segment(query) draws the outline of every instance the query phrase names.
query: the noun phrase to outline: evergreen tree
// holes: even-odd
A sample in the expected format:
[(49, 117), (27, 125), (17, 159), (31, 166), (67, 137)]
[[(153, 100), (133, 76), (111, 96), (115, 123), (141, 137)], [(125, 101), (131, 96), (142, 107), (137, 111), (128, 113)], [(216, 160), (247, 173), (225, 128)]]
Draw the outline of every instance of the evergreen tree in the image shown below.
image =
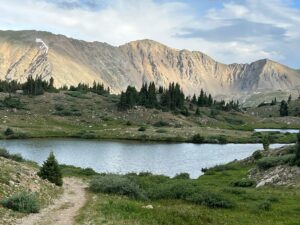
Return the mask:
[(288, 116), (288, 105), (286, 101), (282, 100), (281, 104), (280, 105), (280, 109), (279, 112), (280, 110), (280, 115), (281, 117)]
[(270, 137), (267, 135), (265, 135), (262, 140), (262, 142), (264, 150), (268, 151), (269, 150), (270, 142)]
[(144, 83), (141, 88), (139, 94), (139, 104), (143, 106), (146, 106), (148, 103), (148, 90), (147, 83)]
[(197, 99), (195, 93), (192, 98), (192, 101), (191, 101), (193, 104), (197, 104)]
[(148, 90), (148, 96), (147, 107), (152, 108), (156, 106), (157, 104), (156, 92), (156, 88), (154, 82), (153, 82), (151, 83), (150, 84)]
[(298, 134), (297, 133), (297, 137), (296, 152), (296, 160), (298, 160), (300, 164), (300, 130)]
[(195, 114), (197, 116), (199, 116), (200, 115), (200, 111), (198, 107), (197, 108)]
[(203, 89), (201, 89), (200, 94), (198, 98), (198, 103), (197, 101), (198, 105), (199, 106), (201, 107), (204, 106), (204, 93)]
[(291, 102), (292, 98), (291, 94), (290, 96), (289, 94), (288, 100), (288, 104)]
[(51, 182), (57, 185), (58, 186), (62, 186), (63, 182), (62, 178), (62, 174), (58, 163), (54, 156), (53, 152), (51, 152), (47, 160), (46, 160), (38, 173), (38, 174), (42, 179), (46, 179)]

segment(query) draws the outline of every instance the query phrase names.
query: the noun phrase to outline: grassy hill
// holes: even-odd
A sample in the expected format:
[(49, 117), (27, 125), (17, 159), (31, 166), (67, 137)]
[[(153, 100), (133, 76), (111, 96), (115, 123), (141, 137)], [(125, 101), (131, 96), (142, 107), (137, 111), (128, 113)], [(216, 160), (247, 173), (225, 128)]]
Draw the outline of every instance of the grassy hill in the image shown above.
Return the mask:
[[(0, 148), (0, 166), (1, 170), (0, 175), (0, 202), (4, 199), (24, 192), (28, 192), (37, 196), (39, 204), (42, 208), (48, 205), (61, 193), (61, 189), (52, 184), (45, 180), (43, 180), (36, 174), (38, 170), (37, 165), (31, 162), (27, 162), (23, 160), (21, 156), (15, 155), (8, 155)], [(18, 212), (13, 211), (4, 207), (0, 204), (0, 224), (15, 224), (14, 221), (18, 218), (25, 216), (26, 214)]]
[[(113, 95), (103, 96), (92, 93), (83, 93), (75, 91), (62, 91), (58, 93), (46, 93), (43, 95), (33, 97), (22, 95), (12, 95), (12, 100), (4, 104), (9, 94), (1, 93), (0, 97), (1, 104), (0, 117), (2, 121), (0, 124), (1, 133), (0, 138), (25, 138), (66, 137), (105, 139), (149, 140), (158, 141), (192, 141), (194, 135), (199, 134), (205, 138), (204, 142), (218, 143), (220, 136), (225, 136), (228, 142), (258, 142), (257, 136), (252, 133), (254, 128), (300, 128), (300, 119), (294, 119), (293, 123), (289, 123), (277, 117), (269, 118), (263, 118), (242, 112), (233, 111), (229, 112), (221, 111), (205, 107), (200, 108), (200, 115), (195, 115), (196, 106), (189, 110), (189, 116), (185, 116), (179, 113), (167, 112), (155, 109), (147, 109), (139, 106), (127, 111), (118, 111), (117, 106), (120, 97)], [(290, 142), (295, 140), (294, 136), (288, 136), (278, 135), (277, 142)], [(8, 128), (13, 129), (13, 134), (5, 135), (4, 132)]]

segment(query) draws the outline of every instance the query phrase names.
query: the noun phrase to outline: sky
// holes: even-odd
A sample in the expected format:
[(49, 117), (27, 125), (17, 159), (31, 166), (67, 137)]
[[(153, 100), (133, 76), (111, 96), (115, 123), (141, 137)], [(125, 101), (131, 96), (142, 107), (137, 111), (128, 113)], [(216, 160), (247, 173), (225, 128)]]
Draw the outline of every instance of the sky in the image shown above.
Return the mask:
[(174, 48), (200, 51), (223, 63), (247, 63), (266, 58), (274, 60), (300, 70), (300, 0), (294, 0), (8, 0), (0, 0), (0, 30), (37, 30), (48, 31), (87, 41), (100, 41), (116, 46), (135, 40), (146, 39), (152, 39)]

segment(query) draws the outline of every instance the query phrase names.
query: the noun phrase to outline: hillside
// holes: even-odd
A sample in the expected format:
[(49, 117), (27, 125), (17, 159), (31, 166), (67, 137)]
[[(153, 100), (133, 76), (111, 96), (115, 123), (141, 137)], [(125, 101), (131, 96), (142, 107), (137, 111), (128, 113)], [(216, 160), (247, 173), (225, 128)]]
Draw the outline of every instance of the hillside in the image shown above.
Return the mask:
[[(2, 155), (0, 157), (0, 165), (1, 169), (0, 178), (0, 197), (1, 201), (6, 198), (18, 193), (25, 192), (23, 191), (34, 193), (38, 196), (41, 206), (44, 207), (52, 203), (55, 198), (61, 193), (61, 189), (56, 187), (48, 181), (42, 179), (36, 174), (38, 170), (37, 166), (27, 162), (25, 162), (19, 157), (15, 157), (19, 162), (9, 159), (4, 158)], [(17, 213), (0, 206), (0, 224), (16, 224), (16, 219), (24, 216), (24, 213)], [(1, 148), (1, 153), (3, 153)]]
[(170, 82), (178, 82), (186, 94), (198, 94), (201, 88), (220, 98), (243, 98), (256, 92), (273, 92), (278, 90), (287, 91), (297, 89), (300, 84), (300, 75), (296, 70), (267, 59), (260, 60), (249, 64), (223, 64), (216, 61), (201, 52), (173, 49), (152, 40), (135, 41), (116, 47), (101, 42), (87, 42), (68, 38), (62, 35), (55, 35), (47, 32), (29, 31), (0, 31), (0, 79), (15, 79), (22, 82), (30, 75), (43, 77), (47, 80), (50, 76), (54, 77), (56, 86), (69, 85), (75, 85), (80, 82), (91, 83), (95, 80), (101, 82), (110, 87), (114, 93), (118, 93), (129, 85), (141, 87), (142, 83), (154, 81), (156, 85), (168, 86)]
[[(5, 139), (14, 138), (69, 137), (100, 139), (118, 139), (160, 141), (191, 142), (194, 135), (200, 134), (205, 138), (204, 142), (215, 143), (226, 141), (236, 143), (247, 143), (251, 142), (256, 143), (260, 141), (260, 135), (253, 133), (253, 129), (258, 128), (300, 128), (300, 121), (298, 117), (292, 118), (288, 117), (284, 119), (280, 117), (262, 118), (241, 112), (233, 111), (228, 112), (206, 107), (200, 107), (198, 116), (196, 113), (197, 106), (193, 106), (189, 110), (189, 116), (185, 116), (179, 111), (175, 112), (156, 109), (148, 109), (141, 106), (137, 106), (132, 109), (124, 111), (118, 110), (117, 104), (120, 97), (112, 95), (104, 96), (92, 93), (84, 93), (76, 91), (62, 91), (58, 93), (47, 93), (34, 97), (30, 96), (13, 94), (10, 98), (8, 93), (0, 93), (0, 118), (2, 118), (2, 122), (0, 126), (0, 138)], [(285, 143), (295, 141), (294, 135), (274, 134), (277, 141)], [(11, 128), (15, 133), (7, 135), (4, 133), (7, 128)], [(5, 100), (6, 105), (2, 105)]]

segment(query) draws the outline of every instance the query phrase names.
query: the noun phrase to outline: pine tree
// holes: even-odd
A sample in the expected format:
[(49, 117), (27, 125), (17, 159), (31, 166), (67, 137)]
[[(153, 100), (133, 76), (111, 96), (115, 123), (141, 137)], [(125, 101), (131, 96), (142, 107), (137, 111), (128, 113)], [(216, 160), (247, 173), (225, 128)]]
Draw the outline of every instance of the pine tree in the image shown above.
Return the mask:
[(62, 174), (58, 163), (54, 156), (53, 152), (51, 152), (47, 160), (46, 160), (38, 173), (38, 174), (42, 179), (46, 179), (51, 182), (57, 185), (58, 186), (62, 186), (63, 182), (62, 178)]
[(199, 108), (197, 108), (195, 114), (197, 116), (201, 115), (200, 114), (200, 112)]
[(156, 88), (154, 82), (153, 82), (151, 83), (150, 84), (148, 90), (148, 102), (147, 107), (153, 108), (154, 107), (157, 105), (156, 90)]
[(141, 88), (139, 94), (139, 104), (143, 106), (146, 106), (148, 102), (148, 90), (147, 83), (144, 83)]
[(288, 100), (288, 104), (291, 102), (292, 98), (291, 94), (290, 96), (289, 94)]
[(264, 150), (268, 151), (269, 149), (270, 144), (270, 140), (269, 135), (268, 137), (267, 135), (263, 137), (262, 142)]
[(281, 117), (288, 116), (288, 106), (287, 102), (283, 100), (281, 103), (280, 107), (280, 111), (279, 109), (280, 112), (280, 115)]
[(201, 107), (204, 106), (204, 93), (203, 89), (201, 89), (200, 94), (198, 98), (198, 103), (197, 101), (198, 105), (199, 106)]
[(296, 153), (296, 161), (297, 159), (300, 163), (300, 130), (299, 133), (297, 134), (297, 138)]
[(192, 98), (192, 101), (191, 101), (193, 104), (197, 104), (197, 99), (195, 93)]

